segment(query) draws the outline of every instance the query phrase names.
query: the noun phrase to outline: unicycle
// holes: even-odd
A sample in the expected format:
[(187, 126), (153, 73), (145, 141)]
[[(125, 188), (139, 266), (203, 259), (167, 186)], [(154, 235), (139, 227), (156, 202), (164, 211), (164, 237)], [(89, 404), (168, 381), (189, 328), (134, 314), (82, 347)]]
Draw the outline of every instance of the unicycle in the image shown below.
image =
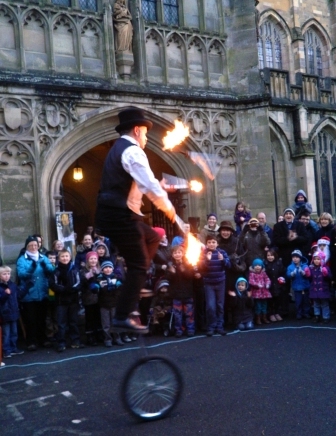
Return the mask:
[[(175, 364), (170, 360), (163, 356), (156, 355), (144, 355), (133, 364), (127, 371), (123, 379), (121, 386), (121, 396), (124, 407), (135, 418), (145, 421), (152, 421), (164, 418), (176, 407), (181, 396), (183, 385), (183, 380), (179, 370)], [(140, 335), (141, 350), (145, 354), (147, 354), (147, 350), (144, 344), (144, 338)]]

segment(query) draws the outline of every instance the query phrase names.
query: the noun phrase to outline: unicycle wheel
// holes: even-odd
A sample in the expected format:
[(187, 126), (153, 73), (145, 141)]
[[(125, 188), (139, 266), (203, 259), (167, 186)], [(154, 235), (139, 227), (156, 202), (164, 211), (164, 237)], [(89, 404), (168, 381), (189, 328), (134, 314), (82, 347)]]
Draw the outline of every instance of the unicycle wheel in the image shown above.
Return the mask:
[(125, 408), (134, 416), (142, 420), (149, 421), (163, 418), (168, 415), (177, 404), (181, 396), (183, 385), (183, 381), (179, 371), (174, 363), (162, 356), (148, 356), (138, 360), (135, 364), (130, 367), (125, 376), (122, 385), (122, 397)]

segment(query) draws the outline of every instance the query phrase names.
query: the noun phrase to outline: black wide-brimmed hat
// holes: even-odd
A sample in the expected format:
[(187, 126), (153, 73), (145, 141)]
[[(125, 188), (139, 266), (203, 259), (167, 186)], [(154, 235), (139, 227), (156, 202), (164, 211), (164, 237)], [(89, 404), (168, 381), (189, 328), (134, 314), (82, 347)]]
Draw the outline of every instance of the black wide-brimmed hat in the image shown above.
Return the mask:
[(153, 124), (150, 120), (146, 119), (142, 110), (138, 108), (132, 107), (120, 112), (118, 115), (120, 123), (115, 129), (118, 133), (130, 129), (136, 126), (146, 126), (149, 131), (152, 128)]

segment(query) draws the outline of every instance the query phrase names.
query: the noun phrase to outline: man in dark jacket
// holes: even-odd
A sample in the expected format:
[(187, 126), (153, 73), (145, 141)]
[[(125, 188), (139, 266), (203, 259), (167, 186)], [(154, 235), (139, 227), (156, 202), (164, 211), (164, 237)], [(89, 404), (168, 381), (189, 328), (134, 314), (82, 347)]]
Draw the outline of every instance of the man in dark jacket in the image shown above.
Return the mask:
[[(294, 210), (290, 208), (286, 208), (283, 213), (284, 220), (275, 224), (273, 230), (273, 243), (278, 249), (278, 253), (283, 262), (284, 267), (286, 268), (292, 263), (292, 252), (295, 250), (299, 250), (304, 252), (306, 247), (308, 236), (305, 226), (301, 221), (294, 220), (295, 216)], [(281, 312), (283, 316), (287, 316), (289, 309), (289, 303), (288, 296), (290, 292), (290, 281), (287, 281), (285, 285), (287, 289), (283, 296), (281, 303)]]
[(175, 221), (176, 212), (166, 193), (150, 168), (148, 160), (144, 150), (147, 140), (147, 132), (152, 126), (152, 122), (145, 118), (142, 110), (133, 107), (119, 113), (120, 124), (115, 129), (121, 136), (115, 143), (109, 152), (105, 161), (103, 171), (100, 189), (97, 200), (96, 221), (96, 233), (107, 236), (117, 247), (120, 255), (124, 257), (127, 267), (127, 272), (125, 282), (117, 304), (115, 318), (113, 323), (115, 327), (142, 332), (148, 331), (147, 327), (142, 325), (129, 315), (136, 310), (140, 292), (146, 282), (146, 273), (159, 245), (160, 238), (154, 230), (143, 222), (143, 216), (140, 210), (142, 202), (142, 195), (146, 194), (156, 207), (164, 212), (170, 220)]

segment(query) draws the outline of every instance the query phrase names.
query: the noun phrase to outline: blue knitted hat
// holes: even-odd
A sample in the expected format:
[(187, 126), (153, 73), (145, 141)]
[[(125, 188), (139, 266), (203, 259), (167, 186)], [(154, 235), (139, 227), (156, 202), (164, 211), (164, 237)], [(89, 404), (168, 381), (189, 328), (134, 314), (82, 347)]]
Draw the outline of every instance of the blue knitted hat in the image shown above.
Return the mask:
[(252, 267), (259, 266), (264, 267), (264, 263), (262, 259), (256, 258), (258, 259), (254, 259), (252, 263)]

